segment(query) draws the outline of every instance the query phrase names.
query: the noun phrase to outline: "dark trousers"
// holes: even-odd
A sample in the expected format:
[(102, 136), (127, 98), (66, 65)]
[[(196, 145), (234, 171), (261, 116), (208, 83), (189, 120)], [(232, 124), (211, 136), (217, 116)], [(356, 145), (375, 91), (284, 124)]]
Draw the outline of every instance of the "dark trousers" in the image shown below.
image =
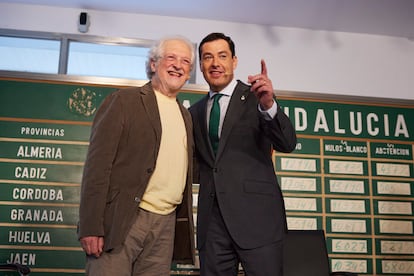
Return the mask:
[(199, 249), (200, 265), (200, 276), (230, 276), (239, 274), (238, 273), (240, 263), (242, 267), (246, 276), (282, 276), (283, 246), (283, 241), (272, 243), (261, 247), (250, 249), (241, 249), (232, 239), (226, 227), (218, 206), (216, 201), (213, 207), (212, 214), (208, 228), (206, 241), (203, 247)]

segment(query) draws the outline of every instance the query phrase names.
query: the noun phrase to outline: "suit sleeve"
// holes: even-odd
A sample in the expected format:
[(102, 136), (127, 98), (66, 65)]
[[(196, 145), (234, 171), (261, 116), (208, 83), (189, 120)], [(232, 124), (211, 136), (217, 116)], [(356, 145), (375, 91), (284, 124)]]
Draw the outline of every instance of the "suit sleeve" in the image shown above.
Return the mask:
[(290, 120), (287, 116), (281, 109), (279, 104), (277, 104), (277, 112), (275, 117), (271, 120), (267, 120), (261, 117), (261, 123), (265, 134), (272, 143), (274, 149), (280, 152), (288, 153), (293, 151), (295, 149), (297, 141), (296, 132), (293, 125)]
[(108, 96), (101, 105), (94, 119), (92, 127), (89, 146), (82, 179), (81, 193), (79, 215), (79, 227), (78, 234), (79, 238), (86, 236), (104, 236), (104, 213), (107, 197), (113, 160), (114, 160), (121, 135), (123, 127), (122, 103), (118, 94), (115, 93)]

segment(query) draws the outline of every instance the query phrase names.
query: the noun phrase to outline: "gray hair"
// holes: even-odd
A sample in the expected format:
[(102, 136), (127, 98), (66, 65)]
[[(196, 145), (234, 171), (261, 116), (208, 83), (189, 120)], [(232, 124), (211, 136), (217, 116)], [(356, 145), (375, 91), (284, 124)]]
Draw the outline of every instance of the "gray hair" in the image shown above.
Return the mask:
[(194, 45), (191, 41), (186, 38), (182, 36), (172, 36), (170, 37), (166, 37), (159, 40), (152, 46), (148, 53), (148, 55), (146, 63), (146, 73), (149, 80), (151, 80), (151, 79), (154, 74), (154, 73), (151, 68), (151, 62), (159, 63), (158, 62), (159, 60), (164, 53), (165, 49), (165, 43), (172, 40), (177, 40), (182, 42), (186, 44), (190, 50), (191, 52), (191, 69), (193, 68), (195, 56), (195, 49)]

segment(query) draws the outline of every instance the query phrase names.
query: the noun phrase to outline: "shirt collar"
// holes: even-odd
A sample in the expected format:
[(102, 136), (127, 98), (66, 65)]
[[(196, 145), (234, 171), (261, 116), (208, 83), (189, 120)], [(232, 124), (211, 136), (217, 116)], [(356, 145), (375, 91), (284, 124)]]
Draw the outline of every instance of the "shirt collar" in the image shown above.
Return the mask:
[(216, 94), (219, 93), (230, 97), (232, 94), (237, 84), (237, 82), (234, 78), (224, 89), (218, 92), (209, 91), (209, 95), (210, 99)]

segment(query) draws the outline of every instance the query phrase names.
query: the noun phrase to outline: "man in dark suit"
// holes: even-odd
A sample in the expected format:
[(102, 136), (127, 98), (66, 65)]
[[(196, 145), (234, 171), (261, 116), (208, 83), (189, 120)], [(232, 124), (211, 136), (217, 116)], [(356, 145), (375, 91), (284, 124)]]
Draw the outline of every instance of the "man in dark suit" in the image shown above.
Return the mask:
[[(289, 119), (283, 112), (275, 100), (272, 82), (268, 77), (265, 63), (262, 60), (262, 73), (248, 77), (249, 86), (234, 79), (234, 71), (237, 65), (234, 43), (231, 38), (221, 33), (211, 33), (202, 40), (199, 46), (200, 68), (210, 88), (209, 93), (189, 109), (193, 119), (197, 169), (195, 182), (200, 184), (198, 203), (197, 234), (197, 246), (199, 251), (201, 276), (226, 276), (237, 275), (240, 262), (246, 275), (263, 276), (282, 276), (282, 258), (283, 240), (287, 227), (283, 198), (275, 174), (272, 159), (272, 150), (287, 152), (294, 151), (296, 144), (296, 133)], [(216, 94), (223, 94), (218, 99), (220, 114), (217, 132), (211, 124), (216, 112), (214, 107)]]
[(195, 54), (193, 43), (181, 37), (173, 37), (160, 40), (150, 51), (147, 66), (147, 72), (150, 82), (141, 87), (121, 89), (108, 96), (101, 105), (94, 119), (88, 152), (82, 180), (78, 235), (82, 246), (87, 255), (86, 270), (87, 275), (111, 276), (118, 275), (161, 276), (170, 275), (171, 263), (172, 259), (180, 263), (194, 263), (194, 233), (192, 213), (192, 171), (193, 143), (191, 116), (188, 111), (177, 101), (176, 96), (190, 76)]

